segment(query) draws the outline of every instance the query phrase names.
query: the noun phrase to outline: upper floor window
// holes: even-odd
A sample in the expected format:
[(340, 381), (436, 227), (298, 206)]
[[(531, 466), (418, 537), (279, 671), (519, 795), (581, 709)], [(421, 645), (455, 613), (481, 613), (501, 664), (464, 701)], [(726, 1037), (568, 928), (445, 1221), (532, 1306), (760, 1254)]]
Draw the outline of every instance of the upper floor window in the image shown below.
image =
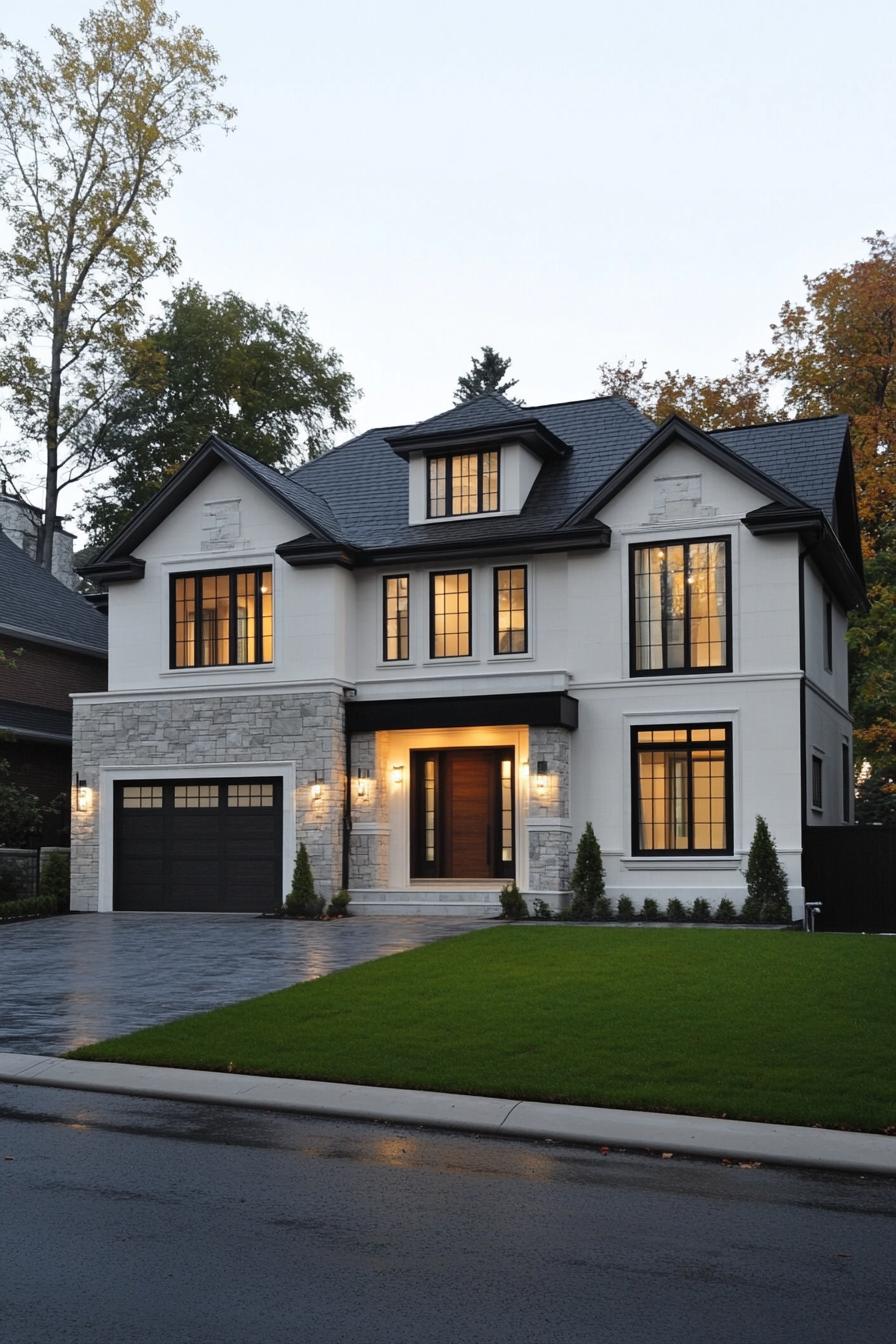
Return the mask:
[(434, 658), (470, 656), (472, 649), (471, 610), (471, 570), (430, 574), (430, 657)]
[(384, 661), (403, 661), (409, 659), (409, 575), (386, 576), (383, 581)]
[(632, 729), (633, 850), (635, 854), (705, 853), (732, 853), (732, 789), (731, 730), (729, 724), (676, 727), (638, 728)]
[(272, 568), (232, 570), (172, 575), (170, 596), (171, 612), (170, 666), (174, 668), (205, 667), (271, 663), (273, 647), (273, 613)]
[(630, 597), (631, 675), (686, 673), (731, 669), (730, 566), (730, 545), (727, 537), (697, 541), (655, 543), (630, 547)]
[(823, 760), (820, 756), (813, 754), (811, 761), (811, 803), (813, 811), (822, 811), (824, 803), (823, 794), (824, 771)]
[(525, 654), (528, 649), (527, 572), (526, 566), (494, 569), (494, 651), (496, 655), (507, 654)]
[(499, 450), (485, 450), (476, 452), (427, 458), (427, 517), (438, 518), (497, 511), (499, 507)]

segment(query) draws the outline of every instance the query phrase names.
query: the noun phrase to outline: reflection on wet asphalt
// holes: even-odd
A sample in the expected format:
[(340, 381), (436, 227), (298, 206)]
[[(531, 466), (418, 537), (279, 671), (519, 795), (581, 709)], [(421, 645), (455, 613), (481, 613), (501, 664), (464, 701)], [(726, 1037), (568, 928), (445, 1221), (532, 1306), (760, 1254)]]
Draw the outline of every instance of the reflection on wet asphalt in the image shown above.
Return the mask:
[(0, 1051), (58, 1055), (85, 1044), (264, 993), (472, 929), (495, 927), (487, 921), (440, 917), (369, 916), (322, 923), (266, 919), (250, 915), (214, 915), (110, 913), (23, 923), (4, 927), (0, 949)]
[(0, 1266), (0, 1336), (6, 1344), (128, 1342), (140, 1344), (317, 1340), (366, 1344), (435, 1341), (681, 1341), (890, 1342), (896, 1302), (896, 1181), (716, 1164), (368, 1124), (38, 1088), (0, 1086)]

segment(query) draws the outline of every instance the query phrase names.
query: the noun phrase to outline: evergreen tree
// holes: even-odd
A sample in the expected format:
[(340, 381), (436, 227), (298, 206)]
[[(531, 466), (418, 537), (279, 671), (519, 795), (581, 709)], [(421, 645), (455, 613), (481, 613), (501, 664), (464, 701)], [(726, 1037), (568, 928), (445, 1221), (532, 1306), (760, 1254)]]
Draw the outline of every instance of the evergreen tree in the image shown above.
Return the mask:
[(324, 909), (324, 899), (316, 894), (309, 858), (304, 841), (300, 846), (295, 862), (292, 886), (287, 896), (286, 906), (289, 914), (303, 918), (318, 918)]
[(742, 918), (748, 922), (790, 923), (792, 916), (788, 896), (787, 876), (779, 860), (776, 847), (764, 818), (757, 816), (755, 830), (749, 853), (746, 874), (748, 897), (743, 907)]
[(576, 919), (608, 918), (610, 914), (610, 903), (605, 894), (604, 870), (601, 851), (590, 820), (578, 843), (576, 861), (570, 881), (572, 896), (569, 915)]
[(512, 361), (500, 355), (490, 346), (483, 346), (481, 350), (481, 359), (473, 357), (470, 371), (459, 377), (454, 399), (456, 404), (462, 404), (472, 400), (486, 392), (493, 391), (506, 396), (517, 384), (518, 380), (506, 378)]

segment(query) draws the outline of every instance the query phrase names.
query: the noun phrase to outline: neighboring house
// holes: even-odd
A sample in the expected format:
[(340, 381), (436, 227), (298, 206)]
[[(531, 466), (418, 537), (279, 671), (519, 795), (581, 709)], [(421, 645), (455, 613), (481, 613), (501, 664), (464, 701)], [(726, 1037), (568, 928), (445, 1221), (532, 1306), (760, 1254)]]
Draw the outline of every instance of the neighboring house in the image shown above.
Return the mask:
[(556, 907), (564, 900), (577, 839), (590, 819), (603, 846), (610, 895), (744, 900), (743, 866), (758, 812), (767, 817), (787, 871), (796, 915), (802, 910), (802, 826), (851, 820), (851, 741), (844, 634), (847, 609), (865, 601), (847, 421), (838, 417), (705, 434), (675, 417), (659, 429), (617, 397), (526, 408), (489, 394), (417, 425), (370, 431), (285, 477), (213, 436), (85, 571), (110, 586), (110, 690), (75, 698), (75, 766), (90, 788), (89, 804), (75, 816), (73, 905), (81, 909), (263, 909), (279, 901), (288, 885), (297, 842), (306, 842), (321, 893), (349, 886), (357, 908), (453, 911), (494, 910), (500, 885), (511, 879)]
[[(0, 499), (0, 648), (8, 660), (0, 663), (0, 756), (11, 764), (10, 779), (32, 791), (44, 804), (59, 800), (58, 811), (49, 817), (35, 843), (68, 844), (72, 776), (71, 757), (72, 713), (70, 696), (74, 692), (93, 692), (106, 689), (107, 621), (87, 600), (37, 564), (33, 556), (35, 511), (4, 494)], [(74, 583), (78, 582), (71, 561), (71, 535), (60, 530), (56, 536), (56, 570)], [(10, 841), (0, 833), (0, 846)]]

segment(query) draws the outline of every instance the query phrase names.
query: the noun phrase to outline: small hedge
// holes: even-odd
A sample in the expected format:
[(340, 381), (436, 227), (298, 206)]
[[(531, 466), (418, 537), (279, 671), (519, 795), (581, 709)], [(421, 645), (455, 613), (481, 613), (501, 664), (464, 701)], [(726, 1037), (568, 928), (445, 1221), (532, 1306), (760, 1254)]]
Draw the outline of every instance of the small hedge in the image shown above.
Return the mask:
[(57, 898), (53, 893), (11, 900), (7, 900), (0, 903), (0, 923), (30, 918), (38, 918), (56, 915), (59, 911), (57, 903)]

